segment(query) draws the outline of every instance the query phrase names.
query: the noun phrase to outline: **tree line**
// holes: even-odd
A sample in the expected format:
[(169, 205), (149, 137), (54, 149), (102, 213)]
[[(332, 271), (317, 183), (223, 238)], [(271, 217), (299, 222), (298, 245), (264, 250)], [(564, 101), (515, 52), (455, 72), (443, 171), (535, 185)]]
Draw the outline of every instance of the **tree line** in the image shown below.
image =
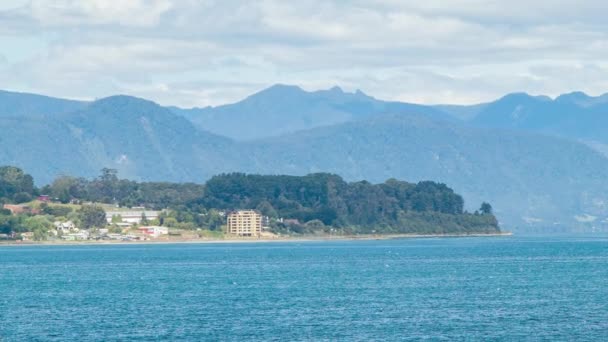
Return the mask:
[(184, 204), (197, 198), (202, 194), (204, 186), (193, 183), (145, 182), (138, 182), (119, 178), (115, 169), (103, 168), (99, 177), (91, 180), (64, 175), (57, 178), (50, 184), (40, 189), (40, 193), (47, 194), (52, 198), (64, 203), (72, 201), (83, 201), (116, 204), (123, 207), (143, 206), (157, 210)]
[[(56, 202), (67, 203), (104, 203), (127, 207), (141, 206), (156, 210), (167, 209), (156, 223), (177, 228), (219, 230), (225, 221), (223, 213), (237, 209), (256, 209), (269, 218), (268, 223), (274, 232), (304, 234), (337, 231), (347, 233), (443, 233), (489, 232), (500, 231), (490, 204), (484, 202), (476, 213), (464, 212), (464, 199), (445, 184), (428, 181), (412, 183), (392, 179), (380, 184), (372, 184), (366, 181), (348, 182), (335, 174), (320, 173), (303, 176), (291, 176), (277, 175), (269, 176), (238, 173), (224, 174), (213, 177), (204, 184), (157, 182), (138, 182), (119, 178), (115, 169), (103, 169), (98, 177), (90, 179), (68, 176), (59, 176), (50, 184), (39, 188), (35, 187), (33, 178), (17, 167), (0, 167), (0, 204), (28, 202), (40, 195), (46, 195)], [(42, 213), (51, 217), (66, 217), (84, 223), (96, 214), (100, 222), (101, 214), (84, 207), (74, 212), (70, 208), (42, 205)], [(8, 217), (4, 211), (0, 216), (0, 230), (9, 226), (21, 225), (19, 229), (28, 229), (27, 218)]]
[(415, 184), (392, 179), (380, 184), (372, 184), (366, 181), (347, 182), (337, 175), (322, 173), (312, 174), (305, 176), (271, 176), (234, 173), (215, 176), (206, 183), (203, 195), (188, 206), (192, 208), (215, 208), (229, 210), (241, 208), (254, 208), (270, 218), (289, 218), (287, 225), (284, 221), (276, 223), (276, 229), (280, 230), (310, 233), (320, 229), (329, 230), (336, 228), (351, 233), (446, 233), (487, 232), (500, 231), (490, 203), (483, 203), (478, 211), (472, 214), (464, 211), (464, 199), (445, 184), (427, 181)]

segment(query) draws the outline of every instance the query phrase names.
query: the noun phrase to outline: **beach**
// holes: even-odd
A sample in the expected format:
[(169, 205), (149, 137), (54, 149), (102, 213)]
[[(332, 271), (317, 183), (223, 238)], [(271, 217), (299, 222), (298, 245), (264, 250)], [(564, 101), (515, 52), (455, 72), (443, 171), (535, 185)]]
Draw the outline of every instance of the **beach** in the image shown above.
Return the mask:
[(514, 235), (510, 232), (500, 232), (502, 233), (474, 234), (394, 234), (354, 235), (323, 235), (295, 236), (283, 236), (255, 238), (236, 237), (228, 236), (225, 238), (164, 238), (136, 241), (106, 240), (92, 240), (72, 241), (54, 240), (46, 241), (0, 241), (0, 246), (25, 246), (48, 245), (70, 246), (75, 245), (133, 245), (156, 244), (212, 244), (251, 243), (295, 242), (347, 241), (362, 240), (387, 240), (402, 239), (425, 238), (454, 238), (477, 237), (506, 237)]

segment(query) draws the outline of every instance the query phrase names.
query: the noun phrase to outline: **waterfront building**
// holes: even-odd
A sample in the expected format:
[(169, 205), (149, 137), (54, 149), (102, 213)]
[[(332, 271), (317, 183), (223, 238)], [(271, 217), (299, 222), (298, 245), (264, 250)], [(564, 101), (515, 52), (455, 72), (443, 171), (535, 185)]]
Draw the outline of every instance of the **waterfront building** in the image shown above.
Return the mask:
[(140, 227), (139, 230), (141, 233), (147, 235), (151, 237), (157, 238), (162, 235), (168, 235), (170, 230), (166, 227), (158, 226), (146, 226), (144, 227)]
[(254, 210), (238, 210), (232, 212), (228, 214), (227, 221), (227, 229), (228, 233), (232, 235), (245, 236), (253, 236), (258, 237), (261, 235), (262, 227), (262, 215)]
[(66, 234), (62, 236), (62, 239), (69, 241), (81, 241), (88, 240), (89, 238), (89, 233), (86, 231), (80, 231), (82, 232)]
[(32, 232), (24, 232), (19, 235), (21, 235), (22, 241), (32, 241), (34, 238), (34, 233)]
[(113, 218), (116, 217), (120, 218), (119, 222), (133, 224), (142, 224), (142, 218), (144, 217), (148, 220), (152, 220), (157, 219), (159, 215), (159, 211), (143, 210), (132, 210), (130, 211), (110, 211), (106, 212), (106, 219), (108, 223), (113, 223)]

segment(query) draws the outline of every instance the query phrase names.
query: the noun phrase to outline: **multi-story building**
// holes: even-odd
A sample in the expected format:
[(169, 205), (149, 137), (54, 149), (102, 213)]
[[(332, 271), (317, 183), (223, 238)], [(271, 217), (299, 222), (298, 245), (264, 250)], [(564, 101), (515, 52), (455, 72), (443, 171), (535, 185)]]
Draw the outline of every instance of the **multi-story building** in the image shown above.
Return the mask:
[(228, 228), (228, 233), (232, 235), (245, 236), (255, 236), (257, 237), (261, 235), (262, 227), (262, 215), (254, 210), (237, 210), (239, 211), (234, 211), (228, 214), (227, 222)]

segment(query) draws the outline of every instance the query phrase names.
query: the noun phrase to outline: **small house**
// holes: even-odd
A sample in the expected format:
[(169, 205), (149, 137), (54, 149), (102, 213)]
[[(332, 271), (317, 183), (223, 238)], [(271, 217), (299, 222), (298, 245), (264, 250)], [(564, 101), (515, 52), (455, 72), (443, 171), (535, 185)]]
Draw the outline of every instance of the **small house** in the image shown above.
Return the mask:
[(89, 238), (89, 233), (86, 231), (82, 231), (77, 233), (73, 233), (67, 234), (62, 236), (63, 239), (69, 241), (77, 241), (88, 240)]
[(32, 232), (24, 232), (20, 234), (22, 240), (25, 241), (32, 241), (34, 237), (34, 233)]
[(55, 223), (54, 221), (55, 230), (59, 233), (65, 234), (74, 231), (78, 232), (78, 229), (72, 221), (68, 221), (64, 222), (56, 221)]
[(168, 235), (170, 230), (166, 227), (158, 226), (143, 226), (145, 227), (140, 227), (139, 230), (141, 233), (151, 237), (157, 238), (162, 235)]

